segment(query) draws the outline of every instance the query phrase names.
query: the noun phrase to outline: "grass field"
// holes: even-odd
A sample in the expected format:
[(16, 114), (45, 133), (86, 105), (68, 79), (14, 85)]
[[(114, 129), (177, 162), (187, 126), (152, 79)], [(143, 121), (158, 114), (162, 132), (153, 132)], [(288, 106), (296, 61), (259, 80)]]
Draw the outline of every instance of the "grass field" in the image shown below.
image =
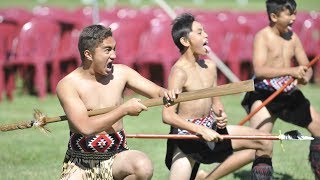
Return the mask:
[[(197, 0), (167, 0), (166, 2), (171, 6), (175, 8), (180, 7), (199, 8), (204, 9), (215, 10), (219, 10), (252, 11), (265, 10), (265, 0), (247, 0), (249, 2), (246, 4), (242, 5), (236, 2), (245, 1), (245, 0), (198, 0), (198, 1), (203, 3), (195, 3)], [(81, 0), (30, 0), (22, 1), (24, 0), (12, 0), (10, 1), (1, 1), (0, 7), (10, 7), (15, 6), (24, 7), (30, 9), (40, 4), (52, 6), (65, 7), (63, 8), (73, 9), (82, 5)], [(147, 5), (150, 6), (156, 6), (156, 3), (152, 0), (117, 0), (117, 5), (125, 6), (129, 5), (133, 7), (139, 7)], [(310, 11), (312, 10), (317, 11), (320, 4), (320, 0), (296, 0), (298, 4), (298, 11), (302, 10), (306, 10)], [(103, 0), (97, 0), (101, 8), (105, 7), (107, 1)], [(131, 3), (135, 1), (140, 3), (137, 4)]]
[[(1, 132), (0, 145), (0, 167), (0, 180), (17, 180), (26, 179), (41, 180), (46, 179), (50, 180), (58, 179), (69, 136), (66, 122), (52, 123), (47, 126), (52, 132), (48, 135), (44, 134), (35, 129), (18, 130), (7, 132)], [(285, 152), (283, 152), (279, 141), (274, 141), (274, 156), (273, 161), (275, 173), (275, 179), (282, 179), (309, 180), (313, 179), (313, 175), (309, 167), (308, 158), (307, 159), (309, 142), (305, 141), (283, 141)], [(33, 108), (38, 108), (49, 117), (51, 117), (64, 114), (56, 97), (52, 95), (48, 96), (45, 100), (40, 101), (34, 96), (23, 95), (18, 91), (13, 102), (4, 101), (0, 103), (0, 114), (1, 124), (32, 120)], [(170, 128), (161, 122), (161, 109), (158, 107), (154, 107), (143, 113), (138, 117), (125, 116), (125, 128), (128, 133), (167, 133)], [(131, 148), (140, 150), (148, 154), (155, 166), (155, 170), (153, 179), (158, 180), (162, 180), (167, 179), (168, 171), (164, 164), (164, 160), (166, 144), (166, 140), (152, 140), (128, 139), (128, 143)], [(246, 114), (239, 104), (243, 95), (232, 95), (223, 97), (223, 101), (225, 105), (229, 118), (230, 124), (237, 124)], [(320, 99), (318, 95), (320, 87), (312, 85), (301, 88), (313, 105), (320, 111)], [(248, 179), (251, 166), (251, 164), (222, 179), (226, 180), (241, 179)], [(304, 130), (278, 120), (274, 129), (274, 134), (278, 134), (280, 129), (283, 132), (298, 128), (305, 136), (310, 134)], [(215, 165), (202, 165), (201, 168), (208, 170), (212, 169)]]

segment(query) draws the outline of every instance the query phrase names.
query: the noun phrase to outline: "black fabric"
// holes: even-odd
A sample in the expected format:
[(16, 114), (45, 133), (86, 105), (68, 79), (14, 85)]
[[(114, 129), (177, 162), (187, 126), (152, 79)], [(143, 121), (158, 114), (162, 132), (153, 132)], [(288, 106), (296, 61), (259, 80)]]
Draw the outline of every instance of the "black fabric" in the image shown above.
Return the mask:
[[(233, 150), (230, 139), (221, 141), (216, 143), (214, 149), (211, 149), (211, 148), (206, 141), (202, 140), (175, 140), (171, 139), (167, 141), (167, 151), (165, 160), (166, 166), (167, 166), (169, 170), (171, 167), (174, 149), (174, 148), (176, 144), (181, 150), (184, 153), (199, 163), (209, 164), (217, 162), (217, 163), (221, 163), (222, 162), (229, 156), (233, 153)], [(219, 129), (216, 131), (220, 134), (228, 134), (228, 133), (227, 129)], [(171, 131), (172, 133), (173, 131), (173, 127)]]
[(194, 180), (196, 177), (198, 170), (200, 166), (200, 163), (196, 162), (193, 167), (192, 172), (190, 178), (190, 180)]
[(320, 137), (314, 137), (315, 139), (311, 141), (310, 146), (309, 160), (310, 162), (311, 167), (315, 175), (315, 179), (318, 180), (320, 180)]
[[(306, 128), (310, 124), (312, 120), (310, 110), (310, 104), (309, 100), (305, 98), (301, 91), (298, 89), (290, 93), (282, 93), (277, 96), (269, 103), (265, 106), (268, 110), (270, 112), (286, 122), (294, 124), (298, 126)], [(249, 114), (252, 105), (255, 101), (259, 100), (263, 101), (275, 92), (264, 90), (257, 89), (252, 92), (247, 92), (241, 104)]]

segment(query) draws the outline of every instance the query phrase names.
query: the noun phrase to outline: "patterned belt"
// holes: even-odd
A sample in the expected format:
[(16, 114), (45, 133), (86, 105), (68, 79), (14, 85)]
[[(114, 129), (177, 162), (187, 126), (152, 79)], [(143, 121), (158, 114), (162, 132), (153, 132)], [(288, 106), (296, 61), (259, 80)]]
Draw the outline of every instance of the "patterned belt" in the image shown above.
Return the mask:
[(68, 147), (68, 149), (72, 151), (85, 152), (96, 152), (94, 153), (101, 152), (99, 153), (113, 152), (120, 151), (128, 149), (127, 146), (124, 130), (121, 130), (121, 131), (109, 134), (101, 134), (89, 136), (84, 136), (80, 134), (76, 133), (70, 132), (70, 137)]
[[(210, 111), (209, 115), (207, 117), (192, 119), (187, 119), (188, 121), (198, 125), (204, 126), (210, 128), (214, 130), (216, 130), (216, 122), (213, 111)], [(177, 128), (178, 134), (194, 134), (190, 132), (189, 131), (178, 128), (178, 130)]]

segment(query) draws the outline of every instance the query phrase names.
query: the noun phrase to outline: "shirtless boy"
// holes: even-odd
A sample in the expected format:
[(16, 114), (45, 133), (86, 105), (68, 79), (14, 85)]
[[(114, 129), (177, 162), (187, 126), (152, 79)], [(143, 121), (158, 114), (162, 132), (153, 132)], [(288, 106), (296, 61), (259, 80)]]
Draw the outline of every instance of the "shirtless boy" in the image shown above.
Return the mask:
[[(160, 87), (139, 75), (136, 71), (124, 65), (114, 63), (116, 56), (116, 42), (112, 35), (110, 28), (106, 28), (100, 25), (93, 25), (85, 28), (80, 35), (78, 46), (82, 61), (82, 65), (69, 74), (60, 81), (57, 86), (57, 95), (64, 110), (67, 116), (70, 130), (70, 137), (61, 175), (61, 179), (151, 179), (153, 172), (153, 166), (150, 159), (142, 152), (128, 149), (126, 141), (122, 118), (126, 115), (137, 116), (142, 111), (147, 110), (147, 107), (140, 103), (140, 99), (133, 98), (124, 103), (123, 91), (128, 87), (136, 92), (149, 98), (161, 97), (164, 96), (170, 100), (174, 100), (175, 94)], [(111, 106), (118, 106), (115, 109), (105, 114), (89, 117), (87, 111)]]
[[(312, 75), (312, 69), (307, 69), (308, 60), (298, 36), (293, 32), (291, 27), (295, 20), (296, 16), (296, 2), (293, 0), (266, 0), (266, 6), (270, 24), (258, 32), (255, 36), (253, 54), (253, 66), (255, 75), (254, 79), (255, 83), (255, 92), (247, 92), (242, 102), (243, 106), (248, 113), (256, 109), (267, 98), (283, 85), (289, 78), (293, 77), (297, 80), (290, 85), (279, 95), (254, 115), (250, 120), (250, 127), (255, 128), (268, 133), (272, 132), (273, 127), (276, 119), (279, 118), (285, 121), (307, 129), (313, 136), (315, 140), (311, 141), (309, 159), (310, 163), (315, 175), (315, 179), (320, 179), (320, 116), (301, 92), (296, 85), (301, 84), (303, 85), (308, 83)], [(252, 161), (254, 151), (250, 150), (243, 150), (232, 155), (229, 159), (230, 163), (234, 166), (241, 165), (242, 166)], [(295, 57), (298, 66), (291, 66), (292, 62)], [(237, 161), (240, 157), (243, 161)], [(243, 157), (248, 157), (247, 160)]]
[[(292, 32), (292, 25), (296, 18), (296, 2), (293, 0), (268, 0), (266, 3), (270, 24), (258, 32), (255, 36), (253, 54), (253, 65), (255, 76), (255, 92), (247, 93), (242, 103), (247, 112), (254, 110), (267, 98), (276, 90), (280, 88), (283, 82), (287, 81), (291, 77), (296, 78), (295, 82), (287, 88), (270, 103), (253, 116), (250, 121), (250, 126), (261, 130), (265, 132), (271, 132), (276, 119), (279, 118), (285, 121), (307, 129), (313, 136), (315, 140), (311, 141), (309, 159), (313, 170), (315, 174), (316, 179), (320, 179), (320, 118), (319, 114), (305, 97), (296, 85), (300, 84), (304, 85), (308, 83), (312, 75), (312, 69), (308, 69), (306, 65), (309, 61), (304, 50), (300, 40), (296, 33)], [(298, 66), (291, 66), (293, 58), (298, 64)]]
[[(201, 136), (204, 140), (168, 140), (167, 147), (166, 164), (170, 171), (169, 179), (174, 180), (186, 180), (195, 178), (195, 175), (200, 162), (208, 164), (216, 162), (222, 162), (236, 150), (246, 149), (250, 149), (254, 150), (256, 158), (252, 171), (253, 179), (271, 179), (273, 170), (271, 160), (272, 150), (272, 142), (260, 140), (223, 140), (220, 134), (244, 135), (261, 134), (267, 134), (252, 128), (240, 126), (227, 126), (227, 116), (224, 110), (224, 107), (218, 96), (213, 98), (209, 98), (180, 103), (172, 106), (163, 108), (163, 122), (167, 124), (171, 125), (171, 134), (196, 134)], [(208, 37), (202, 25), (190, 14), (182, 14), (174, 20), (172, 30), (172, 37), (174, 42), (180, 51), (181, 55), (177, 62), (172, 67), (168, 82), (168, 89), (178, 89), (183, 92), (185, 92), (212, 87), (217, 85), (217, 72), (216, 65), (211, 60), (199, 58), (208, 52)], [(196, 177), (199, 178), (218, 179), (215, 175), (210, 174), (205, 177)], [(223, 167), (218, 167), (223, 171)]]

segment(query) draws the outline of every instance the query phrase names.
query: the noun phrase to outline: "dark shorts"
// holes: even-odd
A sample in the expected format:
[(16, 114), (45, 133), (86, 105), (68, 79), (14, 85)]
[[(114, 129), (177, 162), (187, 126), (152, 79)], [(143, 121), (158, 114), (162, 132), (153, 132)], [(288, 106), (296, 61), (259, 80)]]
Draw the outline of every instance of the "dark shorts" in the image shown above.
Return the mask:
[[(229, 156), (233, 153), (233, 149), (231, 144), (231, 140), (224, 140), (220, 142), (215, 143), (215, 146), (212, 150), (212, 147), (208, 146), (207, 142), (203, 140), (175, 140), (171, 139), (167, 141), (167, 149), (165, 163), (169, 170), (171, 167), (174, 150), (174, 147), (177, 146), (181, 149), (181, 151), (199, 163), (209, 164), (214, 163), (218, 163), (222, 162)], [(228, 134), (227, 129), (219, 129), (216, 131), (220, 134)]]
[[(291, 123), (301, 127), (306, 127), (310, 124), (312, 120), (310, 110), (310, 104), (309, 100), (305, 98), (301, 91), (297, 89), (295, 91), (288, 93), (282, 93), (275, 97), (271, 102), (266, 105), (267, 110), (281, 119), (289, 123)], [(255, 101), (259, 100), (263, 101), (269, 97), (275, 91), (270, 91), (257, 89), (252, 92), (247, 92), (241, 104), (249, 114), (252, 105)]]

